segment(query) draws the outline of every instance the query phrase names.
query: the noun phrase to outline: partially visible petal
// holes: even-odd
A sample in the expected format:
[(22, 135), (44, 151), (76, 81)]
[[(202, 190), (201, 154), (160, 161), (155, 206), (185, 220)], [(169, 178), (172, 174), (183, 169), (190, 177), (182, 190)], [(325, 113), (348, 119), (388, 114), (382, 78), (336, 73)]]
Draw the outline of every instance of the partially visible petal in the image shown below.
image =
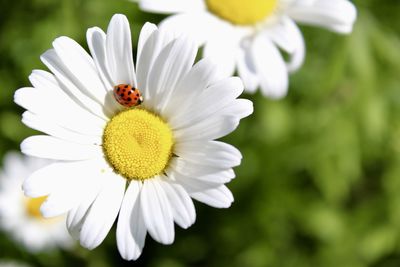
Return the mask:
[(231, 192), (225, 185), (221, 185), (212, 183), (209, 183), (193, 179), (188, 178), (183, 176), (177, 176), (177, 182), (181, 184), (188, 192), (191, 197), (203, 203), (216, 208), (229, 208), (234, 199)]
[(141, 51), (138, 55), (137, 62), (137, 75), (138, 87), (142, 92), (145, 102), (151, 101), (153, 97), (154, 90), (148, 85), (150, 72), (153, 67), (155, 61), (158, 57), (161, 51), (173, 40), (174, 40), (174, 36), (168, 31), (158, 29), (151, 32), (153, 33), (148, 33), (146, 29), (145, 33), (144, 40), (140, 42), (143, 43)]
[(130, 28), (129, 23), (125, 15), (117, 14), (112, 17), (107, 30), (106, 44), (106, 48), (109, 72), (114, 85), (123, 84), (129, 84), (136, 88), (137, 88), (137, 84), (134, 65), (133, 61), (132, 50), (132, 44)]
[(184, 13), (170, 16), (163, 20), (160, 24), (160, 28), (167, 30), (173, 34), (176, 37), (183, 35), (189, 36), (199, 47), (209, 40), (213, 39), (218, 38), (218, 33), (222, 32), (221, 28), (224, 29), (223, 24), (214, 16), (207, 12), (191, 12), (189, 13)]
[(103, 105), (94, 99), (85, 92), (80, 91), (83, 88), (78, 88), (71, 80), (71, 78), (67, 68), (57, 54), (54, 49), (48, 49), (41, 57), (42, 62), (47, 66), (56, 77), (60, 87), (67, 95), (77, 103), (80, 107), (89, 111), (93, 114), (103, 119), (107, 120), (110, 115), (109, 111), (105, 110)]
[(111, 107), (104, 106), (107, 90), (99, 76), (93, 60), (90, 56), (77, 42), (70, 38), (62, 36), (54, 40), (53, 45), (54, 49), (65, 69), (64, 74), (68, 76), (69, 80), (83, 93), (100, 104), (107, 110)]
[(179, 157), (175, 157), (171, 159), (169, 167), (166, 171), (167, 174), (170, 179), (175, 180), (176, 175), (181, 175), (192, 179), (196, 179), (202, 181), (217, 184), (223, 184), (231, 181), (235, 176), (235, 174), (232, 169), (223, 169), (219, 167), (213, 166), (202, 165), (195, 162), (189, 161), (183, 158)]
[[(99, 168), (99, 164), (102, 164), (97, 160), (92, 160), (88, 161), (64, 162), (57, 162), (37, 171), (33, 174), (24, 182), (23, 187), (25, 193), (30, 195), (41, 192), (49, 194), (46, 200), (42, 205), (40, 209), (44, 217), (52, 217), (60, 215), (68, 211), (79, 204), (92, 190), (97, 191), (102, 183), (102, 178), (103, 176)], [(48, 182), (50, 185), (43, 186), (43, 182)], [(46, 191), (40, 188), (42, 186), (48, 189)], [(49, 181), (49, 177), (51, 177), (52, 181)]]
[(185, 229), (192, 225), (195, 221), (196, 217), (196, 214), (193, 202), (188, 194), (182, 186), (167, 179), (162, 179), (160, 182), (166, 194), (170, 204), (175, 222), (180, 226)]
[(305, 46), (303, 37), (297, 25), (293, 21), (293, 20), (287, 17), (283, 17), (280, 22), (265, 31), (265, 35), (266, 33), (272, 41), (282, 49), (289, 54), (290, 58), (287, 67), (289, 72), (293, 72), (299, 69), (303, 63), (305, 55)]
[(22, 116), (22, 122), (27, 126), (35, 130), (40, 131), (47, 134), (60, 139), (80, 144), (85, 144), (100, 145), (102, 144), (102, 140), (101, 136), (93, 135), (86, 135), (79, 133), (73, 131), (60, 126), (51, 118), (49, 118), (43, 115), (36, 115), (29, 111), (25, 111)]
[(143, 216), (141, 212), (140, 203), (141, 182), (132, 180), (125, 193), (118, 219), (117, 228), (117, 243), (118, 249), (122, 257), (126, 260), (136, 260), (141, 254), (145, 243), (146, 231), (146, 227), (143, 220)]
[(175, 138), (183, 142), (187, 141), (204, 140), (211, 140), (220, 138), (230, 133), (237, 128), (240, 119), (232, 115), (233, 116), (213, 116), (207, 120), (204, 120), (194, 125), (184, 128), (175, 131)]
[(162, 115), (164, 107), (168, 104), (170, 98), (174, 96), (174, 92), (173, 88), (175, 88), (178, 82), (186, 75), (193, 65), (197, 52), (197, 46), (186, 37), (180, 37), (172, 42), (162, 50), (149, 74), (149, 87), (153, 91), (151, 99), (148, 99), (143, 105), (151, 107)]
[[(51, 118), (56, 121), (58, 125), (65, 127), (79, 133), (101, 135), (103, 131), (106, 121), (79, 107), (75, 102), (71, 100), (70, 96), (66, 95), (56, 83), (53, 76), (47, 72), (35, 71), (30, 76), (30, 81), (34, 84), (35, 88), (28, 87), (18, 89), (14, 95), (14, 102), (33, 113)], [(43, 101), (43, 99), (50, 99), (53, 101)]]
[(194, 11), (203, 10), (206, 8), (203, 0), (171, 0), (167, 1), (163, 0), (140, 0), (139, 5), (142, 10), (150, 12), (166, 14), (175, 13)]
[(239, 47), (239, 40), (235, 38), (236, 37), (232, 34), (221, 33), (219, 34), (223, 34), (224, 38), (221, 38), (221, 35), (210, 40), (205, 44), (203, 52), (205, 58), (209, 58), (212, 62), (216, 64), (218, 70), (222, 75), (227, 77), (232, 75), (234, 73), (237, 54)]
[(149, 233), (153, 239), (163, 244), (171, 244), (174, 240), (175, 232), (174, 230), (173, 215), (170, 203), (164, 190), (160, 184), (160, 177), (154, 177), (156, 178), (144, 180), (142, 189), (140, 202), (145, 224)]
[(252, 46), (252, 55), (257, 73), (260, 80), (261, 89), (264, 96), (274, 98), (280, 98), (284, 97), (287, 93), (288, 87), (288, 72), (284, 61), (279, 51), (275, 45), (265, 35), (259, 34), (254, 40)]
[(259, 79), (256, 72), (254, 61), (251, 55), (250, 50), (247, 46), (246, 48), (242, 48), (238, 50), (237, 61), (237, 70), (240, 77), (243, 81), (245, 87), (245, 91), (250, 93), (254, 93), (257, 89), (259, 85)]
[(124, 195), (126, 180), (115, 173), (109, 173), (106, 181), (101, 192), (99, 194), (91, 206), (82, 226), (80, 234), (80, 243), (84, 248), (92, 249), (98, 246), (105, 238), (112, 226), (118, 214)]
[[(221, 109), (231, 104), (243, 91), (243, 84), (240, 78), (236, 77), (228, 77), (216, 82), (207, 88), (204, 88), (198, 98), (189, 105), (186, 105), (187, 109), (179, 108), (179, 112), (168, 121), (173, 127), (174, 130), (180, 129), (186, 127), (193, 125), (212, 116)], [(211, 105), (208, 103), (214, 103)]]
[[(152, 23), (146, 22), (143, 26), (140, 32), (139, 37), (137, 51), (137, 61), (141, 56), (142, 52), (147, 42), (147, 41), (154, 32), (158, 29), (156, 25)], [(138, 76), (138, 83), (140, 83), (139, 78)]]
[(224, 77), (219, 76), (216, 70), (216, 65), (212, 63), (210, 59), (202, 59), (195, 64), (185, 76), (177, 85), (174, 91), (174, 97), (170, 99), (169, 103), (165, 107), (163, 115), (168, 118), (168, 122), (173, 126), (174, 122), (180, 123), (180, 120), (176, 119), (186, 110), (197, 100), (206, 88), (215, 83)]
[(242, 156), (239, 150), (232, 146), (228, 144), (218, 141), (212, 141), (204, 142), (198, 141), (196, 142), (181, 142), (176, 145), (174, 153), (188, 161), (191, 161), (200, 165), (212, 166), (217, 167), (224, 168), (231, 168), (240, 164)]
[(308, 2), (298, 1), (288, 9), (289, 16), (295, 20), (302, 23), (324, 27), (330, 30), (340, 33), (347, 34), (351, 32), (357, 16), (357, 11), (353, 3), (347, 0), (317, 0)]
[(32, 156), (43, 158), (53, 159), (60, 160), (82, 160), (94, 158), (101, 156), (103, 152), (100, 146), (94, 145), (86, 145), (73, 143), (66, 141), (50, 136), (40, 135), (27, 137), (21, 144), (21, 151), (25, 154)]

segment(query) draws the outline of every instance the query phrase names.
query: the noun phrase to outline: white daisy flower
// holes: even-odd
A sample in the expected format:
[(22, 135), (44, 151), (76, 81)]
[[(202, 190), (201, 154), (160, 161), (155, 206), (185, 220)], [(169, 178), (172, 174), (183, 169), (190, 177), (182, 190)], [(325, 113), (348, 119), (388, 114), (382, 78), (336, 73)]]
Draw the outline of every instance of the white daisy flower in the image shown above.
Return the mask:
[(198, 47), (186, 37), (175, 38), (169, 32), (148, 23), (142, 29), (139, 37), (136, 70), (132, 59), (131, 35), (128, 21), (124, 15), (114, 15), (105, 34), (100, 28), (90, 28), (86, 34), (91, 56), (78, 44), (68, 37), (57, 38), (53, 43), (53, 47), (40, 57), (53, 74), (43, 71), (33, 71), (30, 80), (35, 88), (21, 88), (15, 94), (15, 102), (27, 110), (23, 115), (23, 122), (32, 128), (48, 134), (26, 138), (21, 145), (21, 150), (26, 154), (60, 161), (35, 172), (24, 183), (23, 188), (26, 194), (33, 197), (48, 195), (47, 199), (41, 207), (42, 214), (47, 218), (68, 212), (67, 226), (71, 234), (79, 238), (81, 245), (90, 249), (97, 247), (105, 238), (118, 214), (117, 233), (117, 244), (123, 259), (132, 260), (140, 257), (147, 231), (153, 239), (164, 244), (171, 244), (174, 239), (174, 221), (184, 229), (195, 222), (195, 209), (191, 198), (217, 208), (228, 208), (234, 199), (225, 184), (235, 177), (232, 167), (240, 165), (241, 153), (231, 145), (215, 140), (228, 134), (238, 126), (240, 120), (253, 112), (252, 102), (244, 99), (235, 99), (243, 92), (243, 85), (239, 77), (222, 77), (217, 74), (214, 66), (207, 60), (202, 60), (193, 66)]
[[(254, 92), (259, 86), (264, 96), (274, 98), (281, 98), (287, 94), (288, 84), (288, 73), (298, 70), (304, 61), (305, 51), (304, 40), (296, 22), (319, 26), (344, 34), (350, 33), (356, 18), (356, 10), (353, 4), (347, 0), (215, 0), (137, 0), (142, 10), (159, 13), (177, 13), (165, 19), (162, 23), (177, 32), (191, 34), (197, 41), (199, 46), (204, 44), (204, 56), (213, 59), (220, 67), (223, 72), (231, 74), (237, 69), (239, 76), (243, 79), (247, 92)], [(287, 62), (282, 56), (280, 49), (289, 55)]]
[(24, 156), (15, 152), (10, 152), (5, 155), (3, 169), (0, 173), (0, 228), (6, 232), (17, 242), (22, 244), (28, 250), (32, 252), (37, 252), (58, 247), (67, 248), (71, 246), (73, 242), (65, 227), (65, 218), (63, 217), (48, 219), (42, 217), (39, 210), (41, 204), (45, 201), (46, 197), (32, 198), (25, 197), (21, 188), (24, 178), (26, 178), (35, 171), (49, 164), (52, 161)]

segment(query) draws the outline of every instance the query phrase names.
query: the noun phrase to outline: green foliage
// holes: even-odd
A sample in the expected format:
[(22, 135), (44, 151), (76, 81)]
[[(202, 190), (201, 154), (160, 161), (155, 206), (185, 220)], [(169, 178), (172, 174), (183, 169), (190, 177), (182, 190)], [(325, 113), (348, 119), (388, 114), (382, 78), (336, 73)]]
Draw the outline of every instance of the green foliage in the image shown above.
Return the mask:
[[(396, 0), (360, 0), (355, 2), (359, 10), (359, 17), (352, 35), (343, 37), (321, 29), (302, 27), (307, 45), (307, 59), (302, 69), (291, 77), (290, 93), (286, 99), (278, 101), (265, 100), (260, 94), (243, 96), (254, 101), (255, 113), (241, 124), (238, 130), (225, 139), (243, 152), (243, 164), (236, 169), (237, 177), (229, 186), (234, 193), (235, 201), (231, 209), (219, 210), (197, 203), (197, 224), (186, 230), (177, 229), (176, 242), (170, 246), (163, 246), (148, 238), (142, 257), (136, 262), (126, 262), (121, 259), (116, 248), (114, 229), (104, 243), (93, 251), (88, 251), (78, 246), (72, 251), (56, 251), (36, 255), (30, 254), (9, 239), (5, 233), (0, 234), (0, 259), (15, 259), (36, 266), (133, 266), (170, 267), (193, 266), (231, 266), (262, 267), (266, 266), (301, 267), (314, 266), (335, 267), (400, 266), (400, 161), (400, 19), (400, 3)], [(20, 123), (21, 110), (13, 102), (13, 93), (17, 88), (29, 86), (28, 77), (32, 69), (45, 69), (38, 56), (49, 48), (54, 37), (66, 34), (85, 46), (86, 28), (93, 26), (106, 27), (113, 13), (124, 13), (130, 18), (135, 45), (140, 28), (145, 21), (158, 22), (164, 17), (140, 12), (134, 3), (122, 0), (26, 0), (10, 1), (0, 0), (1, 15), (0, 23), (0, 156), (10, 149), (17, 150), (22, 139), (34, 133)]]

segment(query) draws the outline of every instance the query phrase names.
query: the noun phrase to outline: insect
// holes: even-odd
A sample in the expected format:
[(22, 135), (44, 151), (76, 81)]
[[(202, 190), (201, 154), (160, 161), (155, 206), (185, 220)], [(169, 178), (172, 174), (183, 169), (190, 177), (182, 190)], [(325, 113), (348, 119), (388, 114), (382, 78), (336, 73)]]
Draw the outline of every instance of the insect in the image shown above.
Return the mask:
[(139, 89), (135, 88), (130, 85), (126, 84), (120, 84), (116, 86), (115, 86), (113, 91), (115, 99), (116, 99), (118, 103), (126, 107), (131, 107), (140, 105), (143, 101), (143, 98)]

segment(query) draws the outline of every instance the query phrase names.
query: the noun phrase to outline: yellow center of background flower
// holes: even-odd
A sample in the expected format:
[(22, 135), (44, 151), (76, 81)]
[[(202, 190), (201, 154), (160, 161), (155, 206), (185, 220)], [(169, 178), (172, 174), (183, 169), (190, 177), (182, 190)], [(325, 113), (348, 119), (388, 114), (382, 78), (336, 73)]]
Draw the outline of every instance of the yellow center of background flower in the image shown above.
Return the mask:
[(39, 219), (44, 219), (41, 214), (40, 211), (40, 207), (45, 200), (46, 200), (47, 196), (42, 196), (44, 197), (32, 198), (25, 198), (25, 205), (27, 214), (31, 217)]
[(206, 0), (206, 4), (209, 10), (216, 15), (234, 24), (241, 25), (250, 25), (255, 24), (263, 20), (268, 16), (272, 14), (276, 8), (277, 4), (277, 0)]
[(105, 129), (103, 139), (103, 148), (108, 161), (114, 167), (115, 171), (119, 173), (128, 179), (144, 180), (153, 177), (158, 174), (162, 173), (167, 165), (172, 153), (173, 141), (173, 137), (172, 132), (168, 125), (159, 117), (145, 110), (136, 108), (123, 111), (112, 118), (108, 123)]

